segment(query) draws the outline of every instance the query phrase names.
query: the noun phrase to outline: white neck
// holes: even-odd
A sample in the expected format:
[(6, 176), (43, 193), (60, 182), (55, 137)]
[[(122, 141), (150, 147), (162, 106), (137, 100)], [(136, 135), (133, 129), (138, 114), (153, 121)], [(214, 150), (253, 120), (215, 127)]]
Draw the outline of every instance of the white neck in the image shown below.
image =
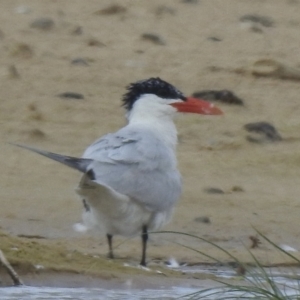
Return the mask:
[(176, 109), (169, 105), (168, 104), (165, 99), (162, 99), (154, 95), (146, 94), (135, 103), (134, 106), (127, 116), (130, 126), (148, 127), (147, 129), (151, 130), (164, 142), (171, 148), (175, 149), (177, 144), (177, 131), (173, 119), (176, 113)]

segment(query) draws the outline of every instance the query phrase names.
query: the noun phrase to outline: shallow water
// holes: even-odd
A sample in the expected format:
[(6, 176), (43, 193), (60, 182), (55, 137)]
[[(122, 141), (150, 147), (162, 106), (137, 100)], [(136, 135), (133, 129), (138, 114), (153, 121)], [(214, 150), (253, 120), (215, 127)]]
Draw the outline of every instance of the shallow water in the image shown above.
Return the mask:
[[(193, 267), (185, 267), (181, 268), (187, 272), (198, 273), (213, 275), (220, 281), (225, 280), (230, 282), (230, 279), (235, 279), (239, 278), (241, 279), (239, 283), (240, 285), (251, 284), (251, 283), (264, 289), (267, 289), (268, 286), (266, 278), (270, 278), (274, 282), (276, 287), (279, 289), (283, 296), (298, 296), (300, 300), (300, 267), (267, 267), (262, 270), (257, 268), (249, 268), (246, 273), (244, 277), (238, 276), (234, 269), (223, 266), (197, 266)], [(227, 296), (233, 295), (237, 296), (242, 294), (247, 297), (251, 298), (251, 295), (246, 294), (241, 292), (242, 293), (228, 293)], [(207, 299), (214, 299), (212, 296), (212, 298), (208, 297)], [(270, 287), (269, 289), (271, 292), (272, 290)]]
[[(195, 288), (179, 287), (181, 286), (156, 289), (134, 289), (130, 288), (116, 289), (94, 288), (67, 288), (45, 287), (34, 287), (30, 286), (14, 287), (0, 288), (0, 300), (49, 300), (54, 299), (95, 300), (113, 300), (117, 299), (128, 300), (148, 300), (155, 299), (170, 300), (197, 292), (212, 287), (203, 281), (199, 280), (199, 286)], [(300, 288), (300, 268), (266, 268), (265, 271), (271, 276), (285, 296), (298, 295)], [(235, 279), (239, 278), (239, 284), (243, 284), (251, 280), (251, 275), (246, 276), (246, 280), (236, 275), (235, 271), (228, 267), (212, 266), (196, 266), (194, 267), (182, 267), (177, 269), (181, 271), (200, 274), (214, 275), (218, 279), (227, 281), (231, 279)], [(256, 268), (249, 271), (249, 273), (261, 276), (261, 281), (264, 282), (263, 277)], [(216, 295), (208, 296), (208, 292), (201, 296), (206, 296), (205, 299), (216, 299)], [(238, 296), (239, 293), (227, 293), (226, 296)], [(245, 293), (240, 293), (245, 297)], [(249, 294), (249, 299), (252, 297)]]
[(177, 287), (166, 290), (156, 290), (152, 289), (138, 290), (133, 289), (129, 290), (113, 290), (94, 288), (70, 288), (26, 287), (13, 287), (9, 288), (5, 288), (1, 289), (0, 298), (2, 300), (19, 300), (23, 299), (38, 300), (63, 299), (86, 300), (103, 300), (107, 299), (111, 300), (118, 299), (126, 300), (155, 299), (161, 299), (163, 300), (176, 299), (177, 297), (198, 291), (194, 289), (182, 288)]

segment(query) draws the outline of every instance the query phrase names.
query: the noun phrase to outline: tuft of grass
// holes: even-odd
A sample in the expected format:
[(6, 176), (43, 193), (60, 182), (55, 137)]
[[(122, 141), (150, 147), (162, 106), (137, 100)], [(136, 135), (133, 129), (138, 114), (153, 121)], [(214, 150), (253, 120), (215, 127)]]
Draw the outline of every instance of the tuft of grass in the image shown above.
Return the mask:
[[(160, 231), (159, 233), (170, 233), (183, 235), (203, 241), (211, 245), (225, 254), (234, 261), (236, 265), (245, 270), (244, 279), (244, 283), (229, 283), (222, 280), (214, 280), (222, 285), (220, 287), (216, 287), (205, 289), (179, 298), (182, 299), (194, 300), (203, 299), (208, 299), (229, 300), (236, 299), (283, 300), (289, 300), (300, 299), (300, 278), (298, 277), (292, 279), (297, 279), (297, 286), (277, 282), (272, 272), (268, 272), (263, 266), (252, 252), (248, 248), (248, 251), (253, 261), (253, 266), (246, 265), (234, 256), (228, 251), (215, 243), (195, 235), (182, 232), (168, 231)], [(295, 263), (300, 265), (300, 260), (290, 253), (282, 249), (263, 234), (261, 232), (254, 228), (258, 236), (282, 253), (292, 259)], [(218, 259), (197, 249), (178, 243), (177, 244), (179, 245), (213, 260), (217, 263), (225, 264)]]

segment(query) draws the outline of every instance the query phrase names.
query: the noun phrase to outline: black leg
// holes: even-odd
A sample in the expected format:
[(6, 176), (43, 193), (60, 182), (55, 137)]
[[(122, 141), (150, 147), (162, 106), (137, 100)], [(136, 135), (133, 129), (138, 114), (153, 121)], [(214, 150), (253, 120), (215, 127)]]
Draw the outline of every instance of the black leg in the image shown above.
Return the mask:
[(90, 211), (90, 207), (85, 199), (82, 199), (83, 205), (86, 212)]
[(112, 240), (113, 236), (109, 234), (107, 234), (108, 245), (109, 247), (108, 258), (113, 259), (114, 259), (112, 244)]
[(142, 236), (141, 234), (142, 240), (142, 256), (141, 263), (139, 263), (143, 266), (146, 266), (146, 251), (148, 236), (147, 226), (145, 224), (142, 229)]

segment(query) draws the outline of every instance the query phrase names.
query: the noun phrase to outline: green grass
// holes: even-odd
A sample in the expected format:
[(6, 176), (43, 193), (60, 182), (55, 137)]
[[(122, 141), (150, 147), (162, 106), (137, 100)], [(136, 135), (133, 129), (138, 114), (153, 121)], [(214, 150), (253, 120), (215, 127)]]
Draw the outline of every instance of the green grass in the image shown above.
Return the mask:
[[(300, 299), (300, 280), (299, 276), (294, 276), (293, 280), (297, 280), (298, 284), (296, 287), (285, 284), (278, 283), (272, 273), (267, 271), (250, 250), (248, 250), (249, 253), (253, 262), (251, 266), (245, 264), (238, 259), (225, 249), (214, 243), (198, 236), (181, 232), (167, 231), (161, 231), (158, 233), (170, 233), (183, 235), (203, 241), (209, 244), (227, 255), (230, 259), (234, 261), (235, 265), (242, 267), (245, 271), (245, 275), (243, 275), (243, 281), (238, 283), (229, 283), (223, 280), (216, 280), (221, 286), (203, 290), (181, 297), (181, 299), (189, 300), (204, 299), (216, 299), (220, 300), (241, 299), (258, 299), (265, 300), (269, 299), (288, 300)], [(255, 229), (258, 236), (263, 240), (291, 259), (295, 264), (300, 266), (300, 260), (288, 252), (282, 249), (259, 231)], [(222, 261), (212, 256), (197, 249), (181, 244), (179, 245), (213, 260), (217, 263), (224, 264)]]

